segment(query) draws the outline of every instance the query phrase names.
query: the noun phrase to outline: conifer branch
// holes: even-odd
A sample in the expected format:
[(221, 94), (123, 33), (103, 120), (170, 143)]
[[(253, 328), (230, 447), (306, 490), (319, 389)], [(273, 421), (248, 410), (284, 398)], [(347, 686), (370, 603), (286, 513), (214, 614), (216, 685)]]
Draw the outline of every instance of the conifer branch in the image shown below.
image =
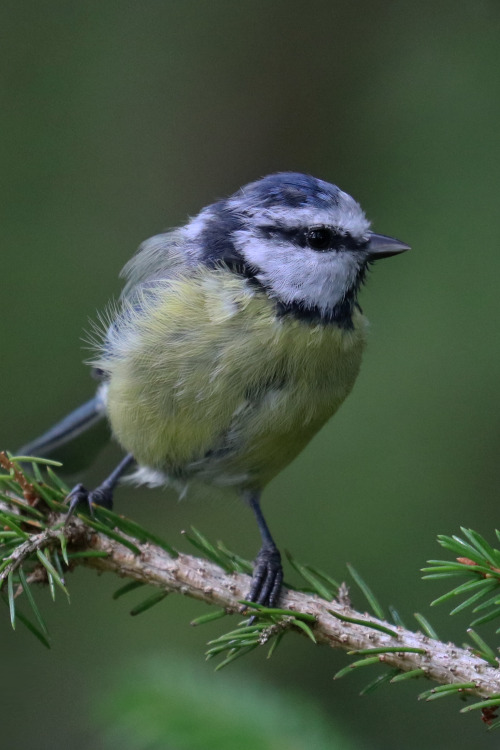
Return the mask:
[[(407, 672), (419, 669), (428, 678), (440, 684), (446, 685), (471, 683), (466, 692), (487, 698), (500, 692), (500, 671), (469, 651), (448, 643), (443, 643), (424, 634), (414, 632), (356, 611), (336, 601), (328, 602), (316, 595), (284, 589), (279, 606), (291, 612), (312, 616), (315, 620), (311, 628), (317, 643), (351, 652), (381, 649), (376, 658), (380, 663)], [(68, 528), (73, 544), (84, 545), (93, 550), (107, 553), (106, 557), (81, 558), (81, 564), (103, 571), (108, 571), (141, 583), (158, 587), (167, 593), (180, 593), (235, 613), (239, 611), (250, 587), (250, 577), (245, 574), (225, 571), (213, 562), (181, 553), (175, 559), (157, 546), (147, 543), (139, 545), (139, 555), (101, 533), (89, 530), (83, 521), (75, 519)]]
[[(134, 615), (146, 610), (171, 593), (180, 593), (219, 608), (196, 619), (195, 625), (233, 613), (240, 613), (250, 587), (251, 564), (219, 543), (212, 545), (196, 530), (184, 536), (203, 554), (202, 558), (179, 552), (136, 523), (97, 506), (93, 518), (78, 514), (68, 520), (64, 499), (68, 490), (49, 466), (45, 479), (33, 458), (33, 478), (24, 474), (19, 460), (0, 453), (0, 464), (6, 473), (0, 476), (0, 549), (0, 589), (9, 609), (13, 628), (17, 617), (48, 647), (48, 632), (32, 593), (33, 583), (48, 582), (53, 598), (58, 587), (67, 594), (67, 573), (79, 565), (110, 572), (129, 580), (114, 596), (118, 597), (146, 584), (159, 590), (133, 609)], [(308, 592), (284, 587), (279, 608), (271, 609), (245, 602), (246, 616), (255, 615), (234, 630), (210, 642), (208, 657), (223, 655), (219, 668), (260, 645), (271, 644), (271, 654), (287, 631), (294, 630), (306, 635), (315, 643), (342, 649), (358, 657), (334, 677), (339, 677), (365, 666), (378, 665), (389, 667), (363, 690), (367, 692), (386, 682), (398, 682), (411, 677), (425, 677), (439, 684), (419, 697), (429, 700), (452, 695), (475, 696), (484, 699), (468, 705), (461, 711), (480, 709), (484, 720), (491, 725), (500, 706), (500, 669), (496, 654), (475, 631), (468, 630), (474, 645), (469, 650), (439, 640), (422, 615), (416, 616), (424, 633), (404, 628), (396, 611), (390, 611), (394, 622), (385, 621), (383, 611), (365, 582), (352, 567), (349, 573), (362, 590), (375, 616), (352, 609), (346, 584), (340, 584), (312, 566), (300, 564), (288, 554), (289, 562), (307, 583)], [(434, 560), (431, 576), (446, 576), (463, 572), (472, 580), (464, 586), (466, 593), (475, 592), (464, 604), (475, 604), (477, 609), (493, 606), (493, 615), (500, 601), (495, 596), (478, 605), (477, 588), (489, 595), (500, 585), (500, 553), (489, 546), (482, 537), (469, 530), (462, 530), (469, 541), (444, 536), (440, 542), (454, 552), (468, 553), (454, 564)], [(16, 600), (22, 594), (32, 609), (35, 624), (19, 611)], [(465, 590), (462, 585), (448, 596)]]

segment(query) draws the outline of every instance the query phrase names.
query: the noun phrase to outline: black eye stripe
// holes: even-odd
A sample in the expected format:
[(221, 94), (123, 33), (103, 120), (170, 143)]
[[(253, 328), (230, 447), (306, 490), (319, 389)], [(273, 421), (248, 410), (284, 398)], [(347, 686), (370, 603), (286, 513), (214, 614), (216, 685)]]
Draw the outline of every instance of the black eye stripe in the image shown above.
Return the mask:
[(305, 233), (305, 243), (310, 248), (317, 251), (328, 251), (334, 249), (338, 249), (341, 245), (342, 237), (337, 231), (330, 227), (322, 226), (309, 228)]
[[(277, 225), (266, 225), (259, 227), (260, 234), (267, 239), (276, 239), (283, 240), (294, 243), (300, 247), (312, 249), (321, 252), (346, 249), (347, 250), (359, 250), (367, 245), (368, 240), (353, 238), (349, 232), (344, 232), (337, 227), (322, 225), (314, 226), (303, 228), (290, 228)], [(312, 233), (324, 233), (325, 239), (324, 244), (319, 242), (317, 248), (312, 245), (310, 241)]]

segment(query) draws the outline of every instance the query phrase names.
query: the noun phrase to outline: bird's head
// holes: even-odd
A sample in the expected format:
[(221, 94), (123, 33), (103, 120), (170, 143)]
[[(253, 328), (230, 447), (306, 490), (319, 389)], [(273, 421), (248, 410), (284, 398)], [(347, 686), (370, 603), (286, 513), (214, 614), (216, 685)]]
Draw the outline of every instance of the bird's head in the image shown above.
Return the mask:
[(255, 281), (277, 302), (281, 311), (294, 313), (300, 316), (349, 325), (356, 296), (371, 262), (403, 252), (410, 248), (398, 240), (371, 232), (370, 224), (360, 206), (352, 197), (334, 185), (300, 173), (285, 172), (271, 175), (246, 185), (228, 199), (220, 201), (204, 209), (187, 227), (187, 234), (199, 244), (202, 261), (223, 264)]

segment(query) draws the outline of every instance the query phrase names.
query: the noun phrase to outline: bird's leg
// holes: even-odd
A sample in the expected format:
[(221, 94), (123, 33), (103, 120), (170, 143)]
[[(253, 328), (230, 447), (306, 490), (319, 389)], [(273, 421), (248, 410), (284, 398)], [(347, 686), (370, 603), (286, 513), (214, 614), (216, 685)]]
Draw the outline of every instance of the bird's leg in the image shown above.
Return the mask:
[(130, 466), (134, 462), (134, 458), (132, 454), (128, 454), (112, 472), (96, 489), (89, 491), (81, 484), (78, 484), (72, 489), (67, 498), (69, 505), (67, 517), (69, 519), (75, 511), (78, 505), (83, 504), (88, 507), (91, 514), (93, 513), (92, 508), (92, 504), (99, 505), (110, 510), (112, 509), (113, 501), (113, 492), (121, 476)]
[(280, 553), (271, 535), (260, 506), (260, 492), (244, 492), (244, 497), (254, 512), (262, 539), (262, 546), (255, 561), (250, 591), (247, 600), (269, 607), (274, 607), (279, 599), (283, 577)]

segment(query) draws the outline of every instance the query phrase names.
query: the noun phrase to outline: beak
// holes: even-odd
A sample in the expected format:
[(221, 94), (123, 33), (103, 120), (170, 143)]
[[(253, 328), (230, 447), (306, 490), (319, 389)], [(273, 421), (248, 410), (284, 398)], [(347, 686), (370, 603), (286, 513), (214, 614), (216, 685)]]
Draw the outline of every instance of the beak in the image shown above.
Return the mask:
[(368, 243), (367, 248), (369, 260), (373, 261), (399, 254), (411, 249), (409, 246), (397, 239), (387, 236), (370, 232), (368, 234)]

